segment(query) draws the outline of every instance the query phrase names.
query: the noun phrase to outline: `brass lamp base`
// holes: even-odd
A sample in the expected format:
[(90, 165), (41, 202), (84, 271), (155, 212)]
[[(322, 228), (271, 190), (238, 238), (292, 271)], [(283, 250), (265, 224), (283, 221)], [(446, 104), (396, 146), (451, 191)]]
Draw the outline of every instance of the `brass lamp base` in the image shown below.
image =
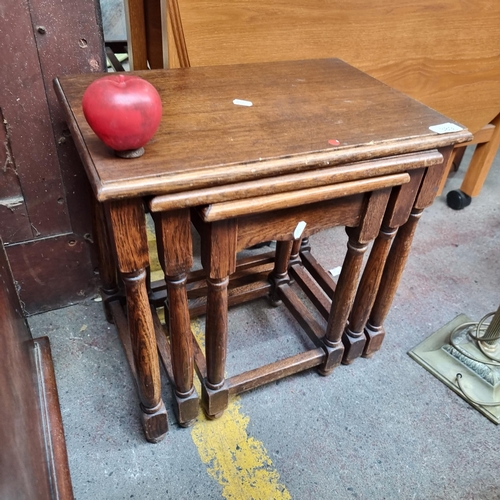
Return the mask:
[[(488, 364), (491, 360), (482, 353), (473, 339), (469, 337), (466, 327), (454, 338), (458, 350), (450, 344), (450, 335), (461, 325), (472, 321), (463, 313), (437, 331), (409, 352), (409, 356), (426, 369), (490, 420), (496, 424), (500, 424), (500, 367)], [(472, 356), (475, 360), (468, 357), (459, 351), (464, 352)]]

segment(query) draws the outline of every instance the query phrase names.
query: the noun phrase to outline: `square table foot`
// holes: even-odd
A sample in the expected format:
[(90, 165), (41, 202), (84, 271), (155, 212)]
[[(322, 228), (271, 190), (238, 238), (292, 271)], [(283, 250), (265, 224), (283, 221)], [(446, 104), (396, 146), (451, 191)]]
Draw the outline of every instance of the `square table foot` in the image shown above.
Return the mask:
[(323, 376), (327, 376), (331, 374), (336, 367), (340, 366), (344, 353), (344, 348), (343, 344), (339, 342), (337, 345), (331, 346), (325, 343), (323, 347), (327, 354), (326, 360), (323, 365), (318, 368), (318, 373)]
[(219, 418), (227, 407), (229, 402), (229, 394), (227, 386), (223, 385), (220, 389), (214, 390), (207, 387), (205, 381), (202, 385), (202, 395), (201, 404), (205, 414), (208, 419), (214, 419)]
[(118, 289), (112, 292), (105, 290), (102, 287), (100, 290), (100, 295), (102, 299), (102, 303), (103, 309), (105, 316), (107, 322), (111, 324), (115, 324), (115, 322), (111, 305), (111, 302), (120, 301), (123, 299), (123, 296), (120, 294)]
[(153, 413), (146, 413), (141, 407), (141, 421), (147, 442), (156, 443), (162, 441), (168, 431), (168, 423), (167, 412), (163, 402), (161, 402), (158, 409)]
[(381, 347), (385, 336), (385, 330), (383, 326), (375, 327), (369, 324), (365, 327), (364, 332), (366, 339), (366, 344), (362, 356), (366, 358), (372, 357), (374, 353), (378, 351)]
[(194, 424), (198, 415), (199, 411), (199, 397), (195, 389), (189, 396), (185, 397), (180, 397), (175, 393), (174, 411), (175, 411), (178, 423), (182, 427), (188, 427)]
[(346, 365), (351, 364), (354, 360), (362, 355), (364, 351), (366, 340), (364, 333), (360, 335), (355, 336), (351, 335), (349, 331), (345, 331), (342, 337), (342, 341), (344, 345), (345, 349), (342, 361), (342, 364)]

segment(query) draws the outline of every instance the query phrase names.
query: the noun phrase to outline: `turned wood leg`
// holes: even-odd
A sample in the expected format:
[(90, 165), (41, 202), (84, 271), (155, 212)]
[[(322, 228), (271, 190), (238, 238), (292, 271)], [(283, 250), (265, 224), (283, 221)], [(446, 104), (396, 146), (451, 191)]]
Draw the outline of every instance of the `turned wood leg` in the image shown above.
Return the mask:
[(167, 430), (166, 425), (166, 411), (161, 396), (161, 391), (159, 365), (153, 324), (147, 292), (146, 279), (146, 270), (142, 269), (132, 273), (122, 273), (122, 277), (125, 287), (128, 318), (129, 332), (137, 378), (137, 386), (142, 414), (141, 416), (145, 433), (148, 441), (157, 442), (163, 438)]
[(303, 252), (307, 251), (311, 251), (311, 246), (309, 237), (303, 237), (300, 244), (300, 251)]
[[(373, 306), (382, 276), (384, 265), (387, 259), (391, 244), (397, 230), (392, 228), (382, 228), (372, 247), (365, 269), (361, 278), (351, 314), (349, 318), (349, 323), (344, 332), (343, 339), (345, 350), (343, 361), (344, 364), (349, 364), (356, 358), (362, 355), (364, 351), (370, 349), (368, 344), (375, 342), (374, 338), (365, 336), (364, 328), (366, 324), (371, 310)], [(378, 340), (380, 346), (382, 338)]]
[(186, 287), (187, 275), (183, 274), (175, 277), (164, 275), (167, 287), (167, 294), (169, 326), (171, 349), (171, 360), (175, 386), (176, 406), (177, 419), (180, 425), (185, 427), (191, 425), (195, 420), (198, 414), (199, 400), (193, 384), (194, 362), (192, 339)]
[(102, 205), (94, 199), (93, 204), (93, 219), (94, 239), (97, 249), (99, 265), (99, 274), (101, 285), (100, 289), (103, 302), (103, 307), (107, 321), (113, 324), (113, 319), (109, 304), (110, 301), (119, 299), (119, 288), (117, 278), (117, 271), (116, 264), (107, 227), (105, 215)]
[[(359, 354), (369, 358), (376, 350), (380, 349), (385, 333), (382, 327), (376, 331), (365, 328), (373, 306), (376, 299), (392, 243), (399, 227), (407, 222), (427, 169), (421, 168), (410, 172), (410, 182), (392, 190), (381, 229), (375, 241), (362, 277), (360, 283), (354, 305), (344, 337), (344, 342), (348, 351), (347, 345), (351, 337), (358, 338), (364, 337), (364, 341), (358, 346), (363, 348), (361, 353), (358, 349), (351, 354), (345, 354), (344, 363), (349, 363)], [(429, 176), (431, 184), (427, 186), (425, 198), (426, 203), (431, 203), (434, 197), (432, 186), (439, 182), (439, 168), (434, 176)], [(443, 167), (446, 161), (443, 156)]]
[(347, 246), (347, 252), (338, 281), (333, 299), (324, 342), (329, 354), (327, 362), (320, 370), (321, 375), (327, 375), (337, 366), (341, 363), (344, 352), (344, 347), (342, 341), (342, 335), (354, 300), (363, 260), (363, 256), (367, 248), (367, 244), (361, 244), (350, 236)]
[(206, 225), (202, 242), (202, 263), (207, 273), (207, 308), (205, 338), (205, 347), (207, 371), (207, 376), (202, 387), (202, 406), (208, 419), (219, 418), (227, 407), (229, 395), (225, 378), (225, 370), (227, 347), (228, 309), (228, 293), (229, 275), (236, 271), (236, 255), (237, 221), (232, 219), (211, 223)]
[[(278, 298), (277, 291), (278, 287), (285, 283), (289, 283), (290, 279), (288, 273), (288, 268), (291, 254), (294, 243), (293, 239), (288, 241), (277, 241), (276, 245), (275, 260), (275, 265), (273, 270), (268, 277), (272, 285), (270, 296), (271, 303), (275, 306), (279, 305), (282, 301)], [(298, 250), (297, 253), (296, 258), (298, 258)]]
[[(340, 329), (343, 330), (342, 340), (344, 347), (343, 358), (342, 362), (346, 364), (351, 362), (362, 354), (365, 342), (365, 336), (359, 324), (362, 319), (355, 310), (354, 317), (358, 317), (359, 323), (352, 327), (346, 322), (355, 302), (356, 292), (362, 265), (363, 255), (367, 248), (367, 244), (379, 234), (390, 196), (395, 194), (392, 189), (383, 189), (370, 193), (360, 224), (357, 228), (346, 228), (349, 237), (348, 252), (339, 280), (332, 303), (330, 341), (338, 338)], [(357, 305), (358, 311), (365, 307), (365, 301), (370, 302), (374, 299), (376, 288), (365, 282), (360, 284), (362, 293), (357, 295), (358, 300)], [(382, 254), (374, 254), (370, 264), (376, 268), (383, 268)], [(365, 270), (366, 280), (375, 277), (370, 268)], [(346, 275), (344, 269), (347, 265)]]
[(365, 349), (364, 356), (369, 356), (379, 349), (385, 334), (383, 328), (383, 324), (392, 304), (393, 299), (397, 290), (405, 265), (409, 255), (413, 238), (417, 225), (423, 211), (422, 209), (414, 209), (406, 223), (400, 227), (395, 237), (394, 242), (390, 250), (381, 280), (378, 292), (368, 321), (365, 328), (365, 334), (367, 337), (367, 344)]
[(395, 236), (386, 261), (374, 303), (364, 330), (366, 341), (363, 357), (369, 357), (380, 348), (385, 335), (383, 323), (389, 311), (400, 281), (407, 260), (418, 221), (424, 209), (433, 203), (441, 181), (453, 154), (453, 146), (439, 149), (444, 161), (439, 165), (417, 170), (410, 172), (411, 182), (402, 186), (399, 191), (393, 191), (384, 222), (385, 227), (399, 228)]
[(292, 246), (289, 259), (289, 265), (292, 265), (296, 263), (301, 263), (300, 255), (301, 251), (310, 251), (311, 247), (310, 247), (308, 238), (298, 239), (294, 240)]
[(191, 425), (195, 420), (198, 414), (199, 404), (198, 396), (193, 385), (194, 360), (190, 319), (186, 287), (187, 273), (193, 265), (190, 217), (188, 210), (177, 210), (171, 212), (154, 214), (159, 259), (164, 271), (167, 290), (167, 301), (166, 305), (167, 317), (170, 335), (170, 346), (175, 402), (174, 406), (179, 425), (185, 427)]
[(144, 211), (142, 200), (124, 200), (108, 203), (107, 210), (120, 272), (125, 287), (128, 322), (128, 326), (133, 358), (133, 370), (135, 374), (141, 410), (141, 418), (146, 438), (149, 442), (158, 442), (163, 438), (168, 429), (166, 409), (161, 398), (161, 388), (159, 364), (153, 321), (147, 293), (147, 276), (146, 269), (149, 264), (149, 260)]
[(225, 371), (227, 347), (227, 328), (228, 306), (227, 287), (229, 282), (229, 278), (219, 279), (207, 278), (207, 305), (206, 328), (205, 346), (207, 370), (207, 377), (203, 389), (202, 397), (203, 405), (207, 417), (212, 419), (221, 416), (228, 404), (228, 392), (225, 386)]

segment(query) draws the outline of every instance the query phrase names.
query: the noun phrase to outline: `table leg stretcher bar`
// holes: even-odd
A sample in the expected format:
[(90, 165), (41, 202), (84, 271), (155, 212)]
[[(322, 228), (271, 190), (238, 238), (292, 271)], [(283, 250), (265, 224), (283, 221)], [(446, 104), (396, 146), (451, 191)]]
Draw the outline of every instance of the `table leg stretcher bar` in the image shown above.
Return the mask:
[[(233, 306), (252, 299), (262, 297), (267, 295), (271, 286), (267, 278), (274, 265), (274, 252), (268, 252), (244, 258), (238, 261), (236, 272), (231, 277), (228, 293), (229, 306)], [(207, 288), (205, 278), (206, 274), (204, 270), (199, 270), (188, 274), (186, 286), (190, 316), (194, 318), (206, 313), (206, 298)], [(166, 285), (164, 280), (157, 280), (151, 284), (151, 292), (150, 297), (151, 303), (158, 307), (163, 306), (167, 296), (166, 291)]]

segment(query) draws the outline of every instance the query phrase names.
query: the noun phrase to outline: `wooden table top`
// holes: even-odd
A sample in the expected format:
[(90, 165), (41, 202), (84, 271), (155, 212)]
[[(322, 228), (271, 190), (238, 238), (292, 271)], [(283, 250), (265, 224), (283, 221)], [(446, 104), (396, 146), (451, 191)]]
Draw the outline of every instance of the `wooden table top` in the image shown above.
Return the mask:
[[(89, 74), (63, 77), (55, 82), (56, 90), (97, 199), (101, 201), (121, 198), (179, 192), (309, 170), (367, 159), (426, 150), (471, 140), (468, 130), (439, 134), (432, 131), (428, 127), (450, 122), (448, 118), (378, 81), (338, 59), (312, 60), (135, 72), (154, 85), (160, 94), (163, 105), (162, 121), (156, 134), (145, 147), (146, 153), (138, 159), (120, 159), (96, 137), (86, 122), (81, 107), (82, 94), (91, 82), (102, 75)], [(235, 105), (233, 99), (252, 101), (251, 107)]]
[[(500, 110), (500, 2), (496, 0), (327, 0), (254, 0), (250, 2), (229, 0), (169, 0), (166, 15), (169, 28), (175, 27), (175, 32), (169, 31), (169, 67), (179, 67), (175, 60), (178, 50), (182, 55), (182, 62), (192, 67), (223, 64), (234, 64), (337, 57), (404, 93), (411, 96), (466, 126), (474, 134), (496, 117)], [(132, 43), (138, 39), (133, 37), (129, 51), (144, 45)]]

